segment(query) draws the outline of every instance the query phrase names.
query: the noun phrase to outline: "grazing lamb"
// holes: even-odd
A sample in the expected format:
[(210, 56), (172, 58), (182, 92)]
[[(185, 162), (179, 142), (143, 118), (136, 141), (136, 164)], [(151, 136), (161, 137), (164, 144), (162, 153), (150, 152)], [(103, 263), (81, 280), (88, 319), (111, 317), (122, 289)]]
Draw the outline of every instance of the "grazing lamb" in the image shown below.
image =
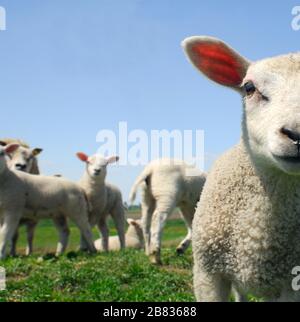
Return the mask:
[(206, 174), (187, 164), (182, 161), (169, 159), (159, 159), (152, 162), (146, 166), (133, 185), (129, 198), (131, 203), (134, 201), (138, 187), (142, 186), (142, 224), (145, 241), (145, 248), (146, 254), (150, 256), (151, 263), (161, 264), (161, 258), (160, 253), (161, 245), (162, 231), (168, 217), (173, 211), (175, 207), (179, 207), (188, 230), (187, 235), (177, 248), (177, 253), (180, 254), (184, 252), (190, 244), (191, 240), (193, 218), (197, 202), (199, 198), (206, 179)]
[[(107, 165), (118, 161), (119, 157), (114, 156), (106, 158), (98, 154), (89, 157), (80, 151), (76, 156), (87, 165), (79, 184), (85, 192), (85, 193), (90, 204), (91, 210), (89, 214), (89, 220), (92, 227), (97, 225), (102, 237), (102, 249), (108, 252), (109, 246), (108, 244), (109, 240), (109, 231), (107, 223), (108, 216), (111, 215), (115, 223), (119, 238), (122, 250), (125, 246), (125, 214), (121, 191), (115, 186), (106, 182), (105, 181), (107, 170)], [(80, 247), (84, 248), (84, 242), (83, 240)]]
[[(15, 143), (20, 145), (18, 149), (13, 152), (10, 156), (9, 163), (9, 168), (22, 171), (32, 174), (36, 175), (40, 174), (38, 164), (37, 155), (41, 153), (43, 149), (37, 148), (31, 149), (27, 143), (18, 139), (12, 139), (0, 139), (0, 145), (5, 146), (12, 143)], [(37, 225), (38, 221), (37, 219), (22, 218), (20, 221), (20, 225), (26, 225), (27, 239), (26, 255), (30, 255), (33, 250), (33, 244), (34, 232)], [(12, 241), (10, 254), (12, 256), (16, 256), (16, 247), (19, 234), (17, 229)]]
[[(142, 228), (140, 220), (136, 220), (129, 218), (127, 220), (129, 226), (125, 235), (125, 240), (126, 248), (142, 249), (144, 246), (144, 240)], [(116, 236), (112, 236), (110, 237), (109, 238), (109, 250), (111, 250), (115, 251), (120, 250), (120, 242), (118, 237)], [(99, 239), (95, 241), (95, 246), (98, 251), (103, 251), (102, 243), (102, 239)]]
[(92, 252), (96, 252), (93, 241), (91, 229), (88, 220), (88, 204), (83, 190), (76, 184), (61, 178), (42, 176), (35, 176), (19, 171), (10, 170), (7, 165), (6, 160), (6, 156), (12, 154), (15, 150), (19, 148), (19, 144), (10, 144), (4, 147), (0, 147), (0, 220), (2, 223), (0, 230), (0, 260), (6, 257), (6, 245), (11, 242), (17, 228), (22, 217), (36, 216), (39, 218), (46, 217), (52, 214), (59, 214), (70, 218), (76, 223), (85, 239), (88, 249)]
[(210, 79), (219, 84), (230, 87), (240, 93), (243, 99), (243, 116), (241, 141), (217, 160), (210, 172), (195, 214), (193, 225), (194, 285), (197, 301), (227, 301), (232, 286), (241, 295), (249, 293), (269, 300), (290, 301), (300, 301), (300, 293), (292, 290), (292, 269), (300, 263), (300, 95), (299, 87), (300, 79), (300, 53), (290, 54), (252, 63), (241, 56), (225, 43), (215, 38), (203, 36), (187, 38), (183, 43), (186, 54), (194, 66)]

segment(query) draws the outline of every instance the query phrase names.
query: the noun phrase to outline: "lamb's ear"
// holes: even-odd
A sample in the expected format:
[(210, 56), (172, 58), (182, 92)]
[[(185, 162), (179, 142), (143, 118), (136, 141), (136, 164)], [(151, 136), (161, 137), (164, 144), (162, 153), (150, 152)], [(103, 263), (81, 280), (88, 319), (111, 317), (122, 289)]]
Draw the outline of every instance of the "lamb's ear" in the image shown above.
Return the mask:
[(79, 159), (84, 162), (87, 162), (88, 161), (88, 157), (85, 153), (79, 152), (76, 154)]
[(112, 157), (108, 157), (107, 160), (107, 164), (110, 164), (118, 161), (119, 160), (119, 156), (110, 156)]
[(0, 140), (0, 146), (6, 146), (7, 144), (7, 142)]
[(10, 145), (6, 145), (4, 149), (7, 154), (10, 154), (14, 152), (18, 149), (20, 145), (18, 144), (8, 144)]
[(36, 156), (42, 152), (44, 150), (40, 148), (34, 148), (32, 151), (32, 155), (35, 156)]
[(194, 66), (206, 76), (217, 83), (226, 86), (239, 90), (240, 90), (240, 86), (245, 76), (250, 63), (249, 61), (240, 55), (225, 43), (218, 39), (212, 37), (202, 36), (194, 36), (186, 39), (181, 43), (189, 59)]

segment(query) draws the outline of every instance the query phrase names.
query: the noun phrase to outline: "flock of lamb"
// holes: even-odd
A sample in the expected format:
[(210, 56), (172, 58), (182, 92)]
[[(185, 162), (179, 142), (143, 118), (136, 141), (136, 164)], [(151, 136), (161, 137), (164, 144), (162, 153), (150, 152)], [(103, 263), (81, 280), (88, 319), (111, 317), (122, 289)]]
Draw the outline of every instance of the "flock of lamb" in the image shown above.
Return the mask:
[[(78, 184), (70, 182), (60, 177), (46, 177), (38, 174), (36, 155), (41, 151), (15, 142), (4, 141), (0, 150), (0, 202), (2, 223), (0, 241), (0, 256), (4, 259), (7, 242), (12, 241), (11, 253), (15, 254), (18, 224), (23, 223), (28, 227), (28, 253), (32, 252), (32, 240), (34, 228), (39, 218), (51, 216), (60, 236), (56, 254), (61, 254), (66, 247), (69, 234), (66, 217), (71, 218), (81, 231), (81, 248), (94, 252), (98, 249), (105, 250), (122, 248), (126, 246), (143, 247), (153, 263), (160, 263), (161, 234), (165, 221), (175, 207), (179, 207), (188, 228), (188, 234), (176, 250), (182, 254), (192, 241), (194, 261), (194, 288), (197, 301), (227, 301), (232, 291), (237, 301), (245, 301), (247, 292), (270, 301), (300, 301), (300, 293), (292, 288), (293, 268), (300, 265), (300, 93), (300, 53), (290, 54), (252, 63), (240, 55), (224, 42), (212, 37), (188, 37), (182, 45), (191, 63), (204, 75), (218, 84), (229, 87), (241, 94), (243, 101), (242, 136), (240, 142), (221, 156), (215, 163), (207, 176), (193, 168), (192, 175), (189, 166), (182, 162), (168, 159), (154, 161), (147, 166), (134, 183), (130, 198), (134, 200), (138, 187), (142, 193), (142, 216), (140, 221), (129, 220), (129, 230), (124, 234), (125, 218), (121, 193), (117, 188), (105, 182), (107, 165), (117, 161), (117, 157), (106, 158), (96, 155), (90, 157), (78, 152), (79, 159), (85, 163), (84, 175)], [(109, 236), (106, 222), (108, 213), (114, 218), (120, 240)], [(103, 238), (93, 243), (91, 229), (94, 225), (98, 226)]]
[[(97, 154), (89, 156), (81, 152), (77, 153), (77, 157), (84, 163), (85, 167), (82, 177), (78, 183), (73, 183), (60, 176), (46, 176), (40, 175), (37, 156), (43, 150), (38, 148), (31, 149), (28, 144), (18, 139), (1, 139), (0, 144), (0, 187), (2, 215), (1, 229), (0, 252), (1, 259), (5, 258), (7, 244), (11, 244), (10, 254), (15, 257), (19, 225), (26, 225), (27, 231), (27, 245), (26, 254), (31, 255), (33, 248), (34, 231), (39, 220), (45, 218), (51, 218), (59, 233), (59, 241), (57, 246), (56, 255), (61, 255), (67, 247), (69, 235), (68, 218), (75, 222), (81, 233), (80, 249), (91, 252), (123, 249), (127, 247), (141, 248), (145, 247), (146, 252), (155, 263), (161, 263), (160, 256), (161, 239), (162, 231), (165, 221), (177, 206), (181, 209), (188, 228), (188, 233), (186, 237), (177, 248), (178, 253), (183, 253), (190, 244), (193, 214), (206, 178), (205, 174), (179, 160), (163, 159), (152, 162), (148, 165), (137, 179), (133, 187), (130, 198), (133, 203), (139, 185), (142, 191), (142, 216), (141, 220), (127, 219), (129, 227), (125, 235), (125, 226), (126, 218), (121, 191), (115, 186), (106, 182), (107, 166), (118, 161), (118, 157), (114, 156), (107, 158)], [(108, 216), (112, 216), (119, 237), (109, 237), (109, 231), (107, 223)], [(96, 224), (101, 234), (101, 239), (93, 241), (91, 230)], [(193, 169), (193, 176), (187, 176), (187, 171)]]

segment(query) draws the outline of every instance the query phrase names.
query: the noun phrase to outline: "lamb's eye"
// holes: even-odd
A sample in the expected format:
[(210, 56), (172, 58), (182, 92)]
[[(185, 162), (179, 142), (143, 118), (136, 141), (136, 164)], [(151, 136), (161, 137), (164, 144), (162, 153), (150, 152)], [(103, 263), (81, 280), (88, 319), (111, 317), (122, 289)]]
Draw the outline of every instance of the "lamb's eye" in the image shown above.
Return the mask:
[(256, 88), (252, 81), (249, 81), (245, 83), (244, 86), (245, 91), (247, 95), (252, 95), (256, 90)]

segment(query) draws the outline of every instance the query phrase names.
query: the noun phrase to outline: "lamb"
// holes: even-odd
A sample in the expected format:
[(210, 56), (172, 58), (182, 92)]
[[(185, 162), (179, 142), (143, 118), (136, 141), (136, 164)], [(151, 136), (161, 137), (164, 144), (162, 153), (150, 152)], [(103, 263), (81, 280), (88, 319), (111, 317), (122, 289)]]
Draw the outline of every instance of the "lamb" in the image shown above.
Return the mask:
[(232, 286), (241, 297), (249, 292), (266, 300), (289, 301), (300, 301), (300, 293), (292, 290), (292, 269), (300, 263), (300, 142), (299, 84), (300, 78), (300, 53), (290, 54), (262, 60), (252, 63), (240, 55), (225, 43), (215, 38), (204, 36), (194, 36), (183, 41), (183, 47), (189, 59), (196, 68), (206, 76), (217, 83), (232, 88), (241, 94), (243, 99), (242, 137), (238, 144), (223, 154), (215, 163), (209, 174), (196, 210), (193, 226), (194, 286), (195, 294), (198, 301), (227, 301)]
[(23, 172), (9, 169), (6, 162), (6, 156), (10, 155), (19, 148), (19, 144), (10, 144), (4, 147), (0, 147), (0, 220), (2, 223), (0, 230), (0, 259), (4, 259), (6, 255), (6, 246), (12, 239), (22, 217), (28, 217), (34, 215), (40, 218), (54, 214), (60, 214), (73, 220), (79, 228), (89, 251), (96, 252), (93, 242), (91, 229), (88, 220), (88, 204), (83, 190), (76, 184), (61, 178), (42, 176), (43, 175), (36, 176)]
[[(32, 174), (36, 175), (40, 174), (37, 157), (42, 151), (42, 148), (37, 148), (31, 149), (27, 143), (18, 139), (7, 138), (7, 139), (0, 139), (0, 145), (5, 146), (12, 143), (15, 143), (20, 145), (18, 149), (14, 151), (14, 153), (10, 155), (9, 166), (13, 169), (23, 171)], [(26, 255), (30, 255), (33, 250), (33, 241), (35, 229), (39, 220), (36, 219), (22, 218), (20, 221), (20, 225), (26, 225), (27, 239)], [(17, 229), (12, 241), (10, 254), (12, 256), (16, 256), (16, 248), (17, 242), (19, 235)], [(59, 224), (59, 229), (63, 231), (63, 233), (69, 234), (69, 230), (65, 222), (63, 229)]]
[(183, 161), (165, 158), (152, 161), (146, 166), (133, 185), (129, 198), (131, 203), (135, 200), (137, 189), (141, 186), (142, 198), (142, 224), (145, 241), (145, 252), (150, 257), (150, 261), (155, 264), (161, 264), (161, 245), (162, 231), (167, 219), (176, 207), (179, 207), (188, 230), (188, 232), (186, 236), (177, 247), (177, 253), (182, 255), (191, 243), (192, 223), (197, 202), (199, 198), (206, 179), (206, 174), (192, 166), (186, 164)]
[[(141, 224), (141, 220), (136, 220), (129, 218), (127, 220), (129, 226), (125, 235), (125, 240), (126, 248), (142, 249), (144, 246), (144, 240), (142, 228)], [(112, 236), (110, 237), (109, 238), (109, 250), (111, 250), (115, 251), (120, 250), (120, 242), (118, 237), (116, 236)], [(102, 239), (99, 239), (95, 241), (95, 246), (98, 251), (103, 251), (102, 244)]]
[[(118, 156), (112, 156), (107, 158), (98, 154), (93, 155), (89, 157), (80, 151), (76, 156), (87, 165), (82, 177), (79, 182), (79, 184), (85, 192), (91, 208), (89, 215), (89, 222), (93, 228), (96, 224), (102, 236), (102, 249), (107, 252), (109, 248), (109, 231), (107, 223), (108, 216), (111, 215), (115, 223), (120, 242), (121, 249), (125, 248), (125, 214), (121, 191), (115, 186), (106, 182), (105, 181), (107, 170), (107, 166), (112, 163), (117, 162), (119, 158)], [(84, 239), (81, 242), (81, 247), (84, 248)]]

